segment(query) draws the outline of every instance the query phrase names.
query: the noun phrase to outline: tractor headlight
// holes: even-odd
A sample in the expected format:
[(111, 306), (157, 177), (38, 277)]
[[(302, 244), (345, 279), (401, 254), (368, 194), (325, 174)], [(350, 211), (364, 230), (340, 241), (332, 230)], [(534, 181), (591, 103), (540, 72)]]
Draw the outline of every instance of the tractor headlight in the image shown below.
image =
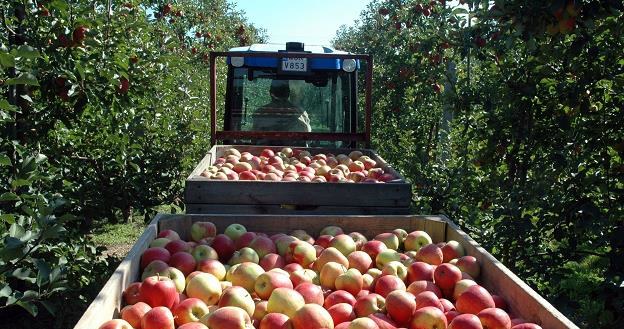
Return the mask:
[(244, 57), (231, 57), (231, 64), (235, 67), (242, 67), (244, 64)]
[(343, 59), (342, 67), (345, 72), (350, 72), (348, 73), (355, 71), (356, 67), (356, 63), (355, 59), (345, 59), (344, 61)]

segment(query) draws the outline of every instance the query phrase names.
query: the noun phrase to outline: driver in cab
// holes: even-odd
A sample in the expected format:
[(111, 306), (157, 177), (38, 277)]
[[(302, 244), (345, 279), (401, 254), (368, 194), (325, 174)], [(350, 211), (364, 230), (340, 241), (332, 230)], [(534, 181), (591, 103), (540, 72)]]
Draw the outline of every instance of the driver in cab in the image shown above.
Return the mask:
[(257, 131), (278, 131), (301, 132), (311, 132), (310, 120), (307, 112), (295, 105), (289, 100), (290, 92), (289, 80), (278, 80), (276, 79), (271, 82), (270, 93), (272, 101), (256, 110), (253, 116), (253, 126), (252, 130)]

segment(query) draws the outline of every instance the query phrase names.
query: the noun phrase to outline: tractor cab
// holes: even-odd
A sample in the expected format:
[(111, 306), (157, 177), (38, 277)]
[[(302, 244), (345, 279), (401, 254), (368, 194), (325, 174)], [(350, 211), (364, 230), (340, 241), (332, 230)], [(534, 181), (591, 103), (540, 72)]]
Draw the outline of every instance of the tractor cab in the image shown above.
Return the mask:
[[(369, 136), (367, 128), (370, 120), (370, 97), (366, 97), (366, 122), (358, 120), (358, 106), (357, 83), (361, 60), (369, 61), (368, 70), (372, 69), (368, 55), (356, 55), (320, 46), (306, 46), (302, 43), (290, 42), (284, 45), (268, 44), (255, 44), (250, 46), (233, 48), (227, 52), (211, 53), (211, 70), (215, 73), (215, 57), (225, 57), (227, 65), (227, 80), (222, 121), (222, 130), (217, 130), (216, 109), (216, 77), (212, 76), (211, 105), (213, 109), (213, 143), (218, 140), (231, 144), (355, 147), (357, 142), (368, 144)], [(371, 85), (367, 78), (367, 86)]]

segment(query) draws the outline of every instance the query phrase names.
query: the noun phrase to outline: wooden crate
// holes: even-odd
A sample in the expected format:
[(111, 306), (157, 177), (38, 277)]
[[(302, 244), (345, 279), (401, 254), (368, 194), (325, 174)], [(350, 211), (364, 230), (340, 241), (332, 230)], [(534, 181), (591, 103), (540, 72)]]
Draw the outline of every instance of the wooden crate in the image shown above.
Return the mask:
[(221, 233), (230, 223), (242, 223), (250, 231), (264, 232), (270, 234), (282, 232), (286, 233), (296, 229), (304, 229), (316, 236), (326, 225), (338, 225), (347, 232), (358, 231), (370, 238), (379, 233), (390, 231), (396, 228), (402, 228), (408, 231), (425, 230), (430, 234), (434, 242), (446, 241), (451, 239), (460, 242), (466, 250), (467, 254), (476, 257), (481, 265), (481, 276), (479, 280), (483, 286), (501, 296), (506, 300), (513, 314), (539, 324), (545, 329), (579, 328), (562, 314), (454, 224), (444, 217), (438, 216), (334, 216), (330, 215), (316, 216), (291, 215), (287, 216), (261, 215), (160, 215), (156, 216), (105, 285), (74, 328), (79, 329), (93, 328), (114, 317), (119, 317), (119, 312), (122, 305), (122, 292), (131, 283), (138, 280), (140, 256), (160, 230), (173, 229), (180, 233), (182, 239), (187, 239), (192, 221), (212, 221)]
[[(360, 151), (372, 158), (385, 170), (398, 177), (397, 181), (384, 184), (283, 182), (263, 181), (225, 181), (211, 180), (199, 175), (229, 148), (234, 147), (243, 152), (247, 151), (258, 155), (264, 148), (281, 149), (281, 147), (217, 145), (213, 147), (197, 166), (186, 180), (185, 195), (186, 213), (229, 213), (270, 214), (408, 214), (411, 200), (411, 185), (373, 150), (365, 149)], [(314, 155), (320, 153), (348, 154), (353, 149), (302, 148)]]

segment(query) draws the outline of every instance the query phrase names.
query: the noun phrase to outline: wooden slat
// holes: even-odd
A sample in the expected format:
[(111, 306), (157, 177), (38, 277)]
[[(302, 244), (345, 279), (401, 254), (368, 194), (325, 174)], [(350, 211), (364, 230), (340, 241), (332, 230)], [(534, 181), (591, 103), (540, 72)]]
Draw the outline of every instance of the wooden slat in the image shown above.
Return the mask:
[(217, 227), (218, 231), (222, 232), (229, 224), (238, 223), (243, 225), (250, 231), (264, 232), (268, 234), (287, 233), (297, 229), (305, 229), (309, 234), (316, 235), (326, 226), (335, 225), (340, 227), (347, 232), (357, 231), (369, 237), (373, 237), (379, 233), (391, 231), (397, 228), (403, 228), (409, 232), (415, 230), (425, 228), (431, 229), (430, 235), (444, 238), (445, 230), (445, 222), (438, 217), (432, 216), (427, 217), (411, 215), (363, 216), (364, 215), (352, 216), (320, 215), (311, 216), (307, 215), (252, 215), (230, 214), (210, 215), (194, 214), (192, 215), (169, 215), (159, 222), (159, 230), (172, 229), (178, 231), (181, 237), (189, 238), (190, 223), (197, 221), (212, 221)]
[(157, 224), (163, 215), (157, 215), (148, 226), (114, 272), (75, 326), (74, 329), (81, 329), (96, 328), (104, 322), (110, 319), (119, 317), (120, 308), (123, 304), (122, 295), (123, 291), (133, 282), (137, 281), (139, 277), (140, 266), (140, 258), (144, 250), (146, 250), (151, 242), (157, 235), (158, 230)]
[(231, 181), (205, 180), (199, 179), (186, 181), (185, 196), (185, 203), (204, 204), (212, 203), (217, 204), (281, 204), (322, 206), (359, 206), (408, 207), (411, 201), (409, 197), (411, 190), (409, 184), (392, 183), (382, 184), (352, 183), (317, 183), (295, 182), (245, 181)]
[(474, 256), (478, 260), (481, 265), (481, 276), (479, 279), (488, 291), (494, 291), (503, 297), (508, 304), (511, 310), (515, 311), (516, 315), (535, 323), (540, 324), (543, 328), (556, 329), (560, 329), (579, 328), (568, 319), (547, 301), (519, 278), (511, 271), (450, 220), (448, 219), (447, 240), (455, 240), (461, 243), (468, 254)]
[(191, 173), (188, 178), (189, 179), (193, 178), (194, 177), (200, 176), (203, 171), (211, 165), (214, 161), (213, 153), (209, 152), (204, 157), (195, 168)]
[(354, 206), (307, 206), (285, 205), (254, 204), (244, 205), (203, 204), (197, 204), (187, 203), (185, 206), (186, 213), (191, 214), (263, 214), (284, 215), (288, 214), (293, 215), (351, 215), (355, 214), (366, 215), (405, 215), (410, 214), (410, 207), (404, 207)]

